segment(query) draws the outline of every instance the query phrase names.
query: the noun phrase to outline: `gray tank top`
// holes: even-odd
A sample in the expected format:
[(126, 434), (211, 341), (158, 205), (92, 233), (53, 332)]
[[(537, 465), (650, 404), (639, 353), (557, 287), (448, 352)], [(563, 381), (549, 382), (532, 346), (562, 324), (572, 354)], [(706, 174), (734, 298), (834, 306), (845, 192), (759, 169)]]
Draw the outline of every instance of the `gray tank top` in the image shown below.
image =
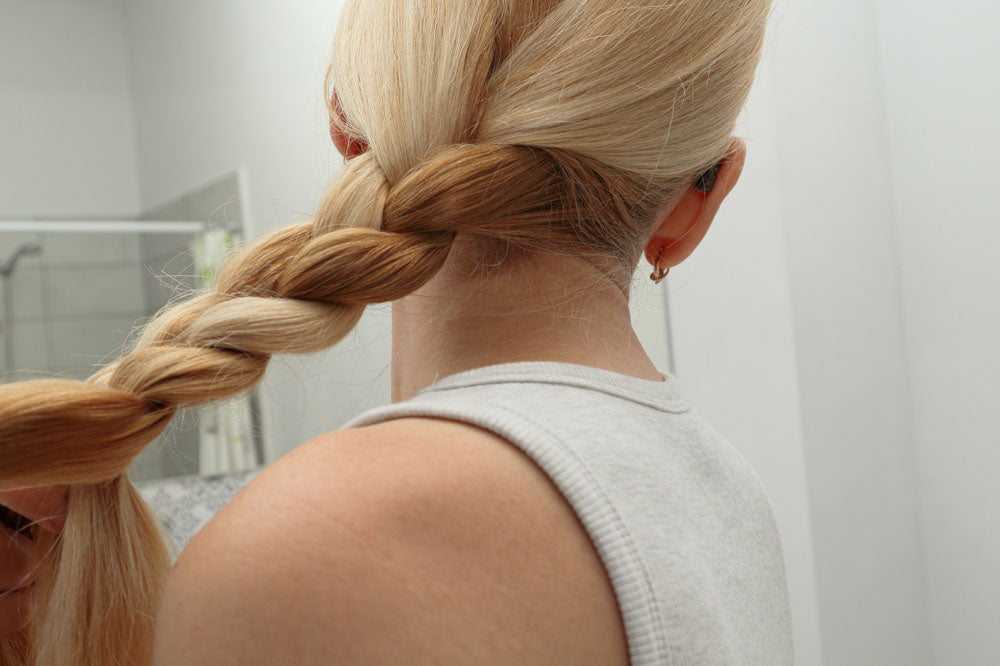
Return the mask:
[(571, 505), (591, 538), (612, 582), (624, 623), (632, 666), (793, 665), (792, 631), (783, 554), (771, 504), (760, 479), (741, 454), (693, 409), (674, 375), (664, 374), (665, 381), (646, 380), (584, 365), (540, 361), (488, 365), (442, 378), (405, 401), (369, 409), (342, 426), (342, 430), (410, 416), (444, 417), (488, 429), (515, 444), (545, 471)]

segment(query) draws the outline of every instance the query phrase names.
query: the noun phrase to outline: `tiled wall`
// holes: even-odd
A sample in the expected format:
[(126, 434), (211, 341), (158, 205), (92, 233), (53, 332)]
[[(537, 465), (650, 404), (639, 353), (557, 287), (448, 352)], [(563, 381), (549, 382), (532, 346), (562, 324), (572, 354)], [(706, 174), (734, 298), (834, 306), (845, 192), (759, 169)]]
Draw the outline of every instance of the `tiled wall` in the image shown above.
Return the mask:
[(137, 234), (82, 233), (4, 233), (0, 239), (0, 262), (22, 244), (35, 243), (42, 247), (41, 254), (22, 255), (9, 279), (9, 287), (0, 291), (10, 295), (10, 302), (0, 302), (1, 311), (10, 329), (0, 333), (10, 335), (13, 351), (10, 368), (3, 367), (3, 378), (8, 381), (55, 375), (83, 379), (116, 357), (135, 324), (146, 312), (140, 265), (140, 250)]
[[(188, 247), (192, 234), (152, 234), (88, 232), (61, 233), (4, 233), (0, 239), (0, 262), (23, 243), (38, 243), (43, 250), (37, 255), (22, 255), (9, 279), (11, 288), (0, 290), (10, 294), (10, 303), (0, 302), (0, 307), (5, 308), (11, 342), (12, 373), (5, 367), (1, 381), (16, 381), (48, 377), (64, 377), (83, 380), (119, 356), (131, 334), (166, 303), (174, 288), (184, 290), (193, 286), (189, 277), (193, 272)], [(197, 425), (192, 418), (179, 415), (157, 442), (153, 442), (135, 466), (135, 478), (151, 478), (198, 473)]]
[[(8, 327), (0, 330), (0, 382), (50, 377), (65, 377), (83, 380), (119, 356), (127, 342), (133, 341), (143, 324), (158, 313), (168, 302), (191, 294), (195, 287), (191, 233), (114, 233), (92, 232), (72, 233), (0, 233), (0, 263), (21, 245), (29, 243), (41, 245), (42, 253), (22, 256), (9, 280), (10, 290), (0, 288), (0, 327), (6, 311)], [(199, 473), (198, 409), (181, 409), (166, 431), (140, 455), (128, 473), (134, 482)], [(211, 220), (239, 231), (242, 225), (238, 178), (233, 174), (147, 213), (147, 219), (184, 221)], [(12, 368), (4, 367), (4, 335), (12, 342)], [(5, 302), (4, 293), (10, 291), (10, 302)], [(259, 438), (260, 424), (253, 425)]]
[[(0, 329), (0, 345), (10, 336), (12, 368), (3, 367), (0, 381), (19, 381), (56, 376), (83, 380), (117, 357), (145, 323), (176, 295), (188, 293), (194, 287), (191, 249), (192, 234), (153, 234), (92, 232), (60, 233), (5, 233), (0, 236), (0, 263), (21, 245), (28, 243), (41, 245), (41, 254), (22, 255), (9, 279), (9, 289), (0, 289), (0, 322), (7, 321), (7, 330)], [(192, 410), (182, 410), (164, 433), (141, 454), (129, 472), (134, 481), (198, 473), (198, 443), (197, 414)], [(10, 293), (10, 302), (4, 302), (4, 293)], [(0, 346), (0, 364), (4, 363), (3, 350)]]

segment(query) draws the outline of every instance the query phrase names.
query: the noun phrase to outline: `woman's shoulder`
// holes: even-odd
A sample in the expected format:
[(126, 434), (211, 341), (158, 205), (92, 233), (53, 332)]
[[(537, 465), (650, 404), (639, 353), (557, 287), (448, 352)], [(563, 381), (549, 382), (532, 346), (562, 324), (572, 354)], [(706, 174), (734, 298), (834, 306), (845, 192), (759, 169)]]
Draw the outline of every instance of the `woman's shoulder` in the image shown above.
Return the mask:
[[(158, 620), (158, 663), (212, 663), (236, 649), (243, 663), (280, 663), (292, 650), (296, 663), (329, 663), (329, 654), (344, 654), (344, 663), (416, 663), (416, 656), (438, 658), (440, 663), (553, 663), (581, 650), (600, 651), (592, 636), (608, 636), (619, 624), (614, 598), (591, 544), (542, 472), (496, 436), (466, 425), (434, 419), (408, 418), (323, 434), (301, 445), (260, 473), (188, 544), (171, 575)], [(579, 607), (593, 608), (592, 624), (581, 627)], [(497, 651), (498, 634), (524, 637)], [(611, 654), (620, 653), (622, 637), (613, 632)], [(465, 637), (441, 642), (444, 635)]]
[[(379, 650), (377, 643), (365, 639), (408, 605), (428, 604), (427, 598), (398, 593), (423, 586), (412, 578), (419, 569), (400, 535), (404, 499), (419, 504), (425, 464), (405, 454), (413, 447), (400, 447), (391, 464), (388, 439), (374, 428), (328, 432), (300, 445), (259, 473), (186, 545), (168, 579), (157, 619), (155, 664), (273, 663), (327, 664), (330, 654), (342, 655), (344, 663), (381, 663), (362, 650)], [(429, 607), (405, 614), (415, 619), (430, 612)], [(406, 630), (400, 623), (393, 635)]]

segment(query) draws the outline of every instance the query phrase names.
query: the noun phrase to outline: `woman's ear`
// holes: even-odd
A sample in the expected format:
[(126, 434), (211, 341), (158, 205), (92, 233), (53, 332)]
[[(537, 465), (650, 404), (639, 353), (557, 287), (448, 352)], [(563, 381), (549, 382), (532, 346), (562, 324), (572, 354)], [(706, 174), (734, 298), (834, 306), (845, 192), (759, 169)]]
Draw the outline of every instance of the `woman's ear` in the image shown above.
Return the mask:
[[(348, 160), (367, 151), (369, 146), (363, 141), (355, 139), (351, 137), (340, 129), (331, 115), (330, 124), (330, 135), (333, 142), (340, 153)], [(349, 124), (339, 102), (336, 92), (334, 90), (333, 95), (332, 105), (337, 116), (343, 125)]]
[(661, 215), (661, 220), (646, 248), (645, 255), (651, 265), (663, 269), (680, 264), (691, 254), (705, 236), (723, 201), (733, 189), (741, 174), (745, 163), (747, 147), (743, 140), (734, 138), (726, 158), (722, 161), (713, 188), (708, 192), (702, 192), (694, 182), (676, 204)]

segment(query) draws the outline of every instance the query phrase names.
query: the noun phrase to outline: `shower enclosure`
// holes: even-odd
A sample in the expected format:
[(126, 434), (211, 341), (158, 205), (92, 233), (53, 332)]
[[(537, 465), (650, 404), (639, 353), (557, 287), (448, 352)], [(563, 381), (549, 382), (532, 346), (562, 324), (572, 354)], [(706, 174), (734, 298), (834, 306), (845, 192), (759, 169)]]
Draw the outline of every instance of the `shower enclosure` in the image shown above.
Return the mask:
[[(233, 226), (194, 222), (110, 221), (28, 221), (24, 222), (0, 222), (0, 339), (2, 343), (0, 383), (54, 377), (85, 379), (115, 357), (125, 343), (172, 298), (198, 290), (192, 245), (207, 232)], [(129, 474), (136, 481), (205, 473), (205, 447), (219, 444), (199, 422), (204, 414), (197, 408), (180, 410), (168, 429), (140, 455)], [(256, 391), (249, 398), (251, 442), (246, 445), (251, 452), (243, 467), (260, 465), (263, 459)], [(238, 236), (242, 229), (228, 228)]]

